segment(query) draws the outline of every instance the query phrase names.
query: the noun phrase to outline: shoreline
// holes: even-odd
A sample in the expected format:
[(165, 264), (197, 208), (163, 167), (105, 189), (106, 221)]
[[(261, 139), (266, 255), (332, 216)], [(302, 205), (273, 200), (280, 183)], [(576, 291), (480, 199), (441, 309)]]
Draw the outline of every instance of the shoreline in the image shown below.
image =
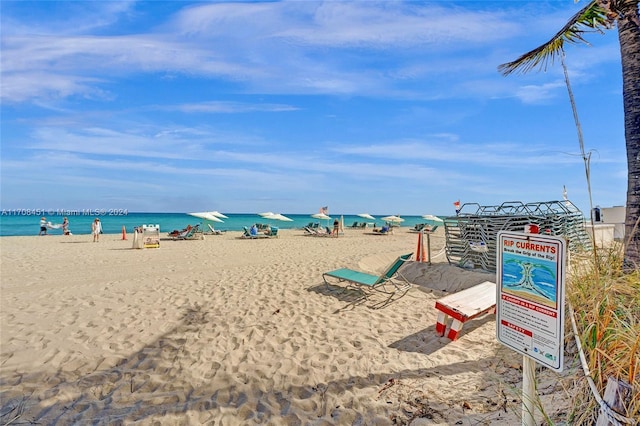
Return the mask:
[[(356, 294), (323, 285), (322, 272), (345, 267), (378, 274), (398, 255), (415, 251), (417, 235), (401, 229), (388, 236), (371, 236), (348, 228), (340, 238), (306, 237), (301, 230), (282, 230), (278, 239), (238, 240), (239, 231), (207, 236), (203, 240), (163, 241), (158, 249), (133, 250), (131, 238), (123, 242), (118, 234), (103, 234), (99, 243), (92, 243), (89, 234), (50, 239), (33, 236), (0, 238), (2, 274), (0, 369), (3, 406), (21, 408), (21, 420), (45, 423), (53, 421), (106, 424), (110, 422), (169, 423), (241, 422), (275, 424), (392, 424), (393, 419), (418, 424), (452, 424), (463, 421), (511, 424), (519, 422), (518, 386), (521, 379), (521, 357), (495, 341), (495, 316), (484, 316), (466, 324), (459, 339), (453, 342), (435, 334), (435, 298), (485, 280), (489, 274), (449, 266), (444, 255), (434, 258), (434, 265), (412, 262), (401, 270), (415, 286), (406, 294), (381, 309), (371, 309), (367, 303), (354, 303)], [(562, 388), (563, 377), (542, 370), (538, 384), (547, 413), (560, 419), (571, 401)], [(445, 233), (440, 228), (432, 237), (432, 255), (442, 253)]]

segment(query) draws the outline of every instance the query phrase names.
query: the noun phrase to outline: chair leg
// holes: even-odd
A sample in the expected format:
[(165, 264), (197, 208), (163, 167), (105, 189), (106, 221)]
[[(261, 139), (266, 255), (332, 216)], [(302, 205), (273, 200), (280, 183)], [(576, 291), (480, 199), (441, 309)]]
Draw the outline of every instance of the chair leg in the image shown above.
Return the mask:
[(444, 336), (445, 333), (448, 316), (442, 312), (438, 312), (438, 313), (436, 328), (437, 335)]
[(463, 326), (463, 322), (460, 321), (456, 319), (454, 319), (448, 334), (447, 337), (452, 340), (456, 340)]

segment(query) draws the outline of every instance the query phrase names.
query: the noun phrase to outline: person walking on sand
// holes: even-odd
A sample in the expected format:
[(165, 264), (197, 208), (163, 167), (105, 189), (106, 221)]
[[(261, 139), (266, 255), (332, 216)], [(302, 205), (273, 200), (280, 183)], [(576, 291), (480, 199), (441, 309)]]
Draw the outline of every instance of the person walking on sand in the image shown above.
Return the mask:
[(337, 218), (334, 220), (333, 227), (333, 233), (335, 236), (337, 238), (339, 234), (339, 229), (340, 223), (338, 219)]
[(67, 217), (64, 217), (63, 220), (62, 227), (63, 235), (70, 235), (69, 226), (69, 222)]
[(42, 235), (47, 235), (47, 222), (46, 217), (42, 217), (40, 221), (40, 229), (39, 236)]
[(99, 242), (99, 236), (101, 232), (101, 223), (99, 218), (95, 218), (92, 224), (93, 243), (94, 242)]

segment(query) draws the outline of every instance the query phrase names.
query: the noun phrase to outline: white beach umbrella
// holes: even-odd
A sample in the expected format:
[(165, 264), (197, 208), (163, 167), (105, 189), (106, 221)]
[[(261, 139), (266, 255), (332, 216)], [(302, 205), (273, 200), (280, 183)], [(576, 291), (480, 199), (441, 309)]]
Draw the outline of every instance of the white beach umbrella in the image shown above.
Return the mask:
[(219, 218), (226, 219), (229, 217), (217, 211), (211, 211), (213, 212), (208, 212), (212, 215)]
[(285, 221), (292, 221), (294, 220), (290, 218), (278, 213), (271, 213), (273, 214), (262, 216), (262, 217), (266, 219), (276, 220)]
[(359, 217), (371, 220), (375, 220), (375, 218), (371, 215), (367, 213), (363, 213), (361, 214), (357, 214)]
[(431, 226), (439, 225), (443, 224), (443, 220), (440, 218), (436, 216), (428, 214), (424, 215), (422, 215), (422, 218), (426, 220)]
[(314, 213), (316, 214), (312, 214), (311, 217), (322, 220), (324, 220), (328, 221), (332, 219), (331, 217), (323, 213)]
[(380, 219), (386, 222), (396, 223), (400, 223), (404, 221), (404, 219), (398, 216), (393, 215), (391, 216), (387, 216)]
[(311, 215), (311, 217), (318, 219), (325, 220), (330, 220), (331, 218), (331, 217), (323, 213), (316, 213)]
[(265, 212), (261, 213), (258, 213), (258, 215), (264, 218), (264, 217), (274, 215), (274, 213), (272, 212)]
[(223, 221), (219, 218), (213, 215), (209, 212), (195, 212), (193, 213), (188, 213), (189, 215), (206, 220), (223, 223)]

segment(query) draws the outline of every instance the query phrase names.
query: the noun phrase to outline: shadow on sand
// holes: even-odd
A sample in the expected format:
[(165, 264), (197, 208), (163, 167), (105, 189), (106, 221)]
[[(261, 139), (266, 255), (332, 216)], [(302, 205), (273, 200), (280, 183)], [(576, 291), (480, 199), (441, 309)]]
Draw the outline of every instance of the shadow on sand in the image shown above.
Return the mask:
[[(128, 424), (138, 422), (160, 421), (167, 416), (179, 416), (180, 420), (173, 417), (168, 421), (186, 422), (211, 422), (224, 411), (242, 423), (263, 423), (276, 421), (285, 424), (308, 424), (309, 419), (325, 421), (317, 424), (339, 424), (340, 416), (346, 408), (331, 404), (333, 394), (337, 396), (355, 389), (380, 388), (379, 394), (400, 379), (422, 378), (446, 374), (441, 366), (397, 371), (378, 371), (362, 376), (346, 376), (338, 380), (302, 386), (288, 385), (265, 388), (263, 383), (258, 386), (248, 388), (247, 381), (237, 377), (230, 380), (234, 383), (222, 388), (214, 386), (216, 373), (221, 366), (213, 355), (210, 361), (212, 369), (196, 380), (185, 372), (194, 360), (184, 336), (198, 336), (205, 325), (213, 321), (204, 307), (196, 306), (185, 311), (176, 326), (141, 349), (118, 361), (112, 367), (95, 371), (78, 377), (78, 372), (58, 370), (55, 374), (43, 371), (5, 373), (0, 382), (2, 407), (0, 411), (0, 421), (4, 424)], [(415, 344), (420, 340), (422, 348), (436, 347), (433, 326), (393, 343), (389, 347), (408, 352), (418, 352), (429, 356)], [(446, 371), (482, 371), (481, 360), (446, 365)], [(327, 289), (321, 291), (319, 286), (315, 291), (349, 301), (357, 294), (335, 295)], [(353, 423), (367, 424), (372, 414), (362, 413)], [(437, 408), (424, 411), (432, 418), (438, 417)], [(20, 389), (30, 389), (30, 394), (19, 393), (15, 384), (20, 384)], [(215, 352), (211, 354), (225, 358), (226, 354)], [(200, 387), (193, 383), (207, 383)], [(253, 398), (246, 396), (251, 391)]]

